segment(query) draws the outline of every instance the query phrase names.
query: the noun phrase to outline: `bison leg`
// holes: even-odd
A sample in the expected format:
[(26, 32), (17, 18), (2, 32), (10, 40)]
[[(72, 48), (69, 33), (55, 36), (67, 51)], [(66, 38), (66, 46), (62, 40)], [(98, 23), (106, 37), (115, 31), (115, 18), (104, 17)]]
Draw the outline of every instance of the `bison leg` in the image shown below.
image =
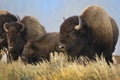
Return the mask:
[(112, 52), (104, 52), (103, 55), (104, 56), (106, 61), (109, 66), (111, 62), (112, 63), (113, 63), (112, 54)]
[(11, 57), (8, 53), (7, 58), (7, 63), (12, 63)]
[(7, 57), (7, 63), (12, 63), (12, 61), (10, 52), (7, 51), (6, 53)]

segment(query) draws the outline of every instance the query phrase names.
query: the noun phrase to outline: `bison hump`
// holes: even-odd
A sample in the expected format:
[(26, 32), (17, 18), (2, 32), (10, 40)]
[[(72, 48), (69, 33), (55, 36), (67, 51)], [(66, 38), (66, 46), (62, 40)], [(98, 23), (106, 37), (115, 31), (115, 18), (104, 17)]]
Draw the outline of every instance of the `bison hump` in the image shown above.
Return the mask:
[(92, 30), (91, 32), (93, 33), (93, 37), (95, 41), (96, 39), (96, 43), (103, 42), (100, 44), (105, 44), (109, 46), (110, 44), (111, 46), (110, 42), (114, 41), (111, 39), (113, 38), (112, 27), (111, 22), (109, 16), (104, 9), (98, 6), (91, 6), (87, 8), (86, 8), (81, 15), (81, 16), (84, 20), (88, 26), (88, 28)]
[(2, 15), (11, 14), (9, 12), (4, 10), (0, 10), (0, 15)]
[(29, 41), (35, 41), (42, 37), (42, 36), (46, 34), (46, 32), (45, 28), (41, 25), (37, 19), (31, 16), (26, 16), (22, 19), (21, 23), (22, 22), (26, 28), (27, 35), (26, 36), (26, 40)]

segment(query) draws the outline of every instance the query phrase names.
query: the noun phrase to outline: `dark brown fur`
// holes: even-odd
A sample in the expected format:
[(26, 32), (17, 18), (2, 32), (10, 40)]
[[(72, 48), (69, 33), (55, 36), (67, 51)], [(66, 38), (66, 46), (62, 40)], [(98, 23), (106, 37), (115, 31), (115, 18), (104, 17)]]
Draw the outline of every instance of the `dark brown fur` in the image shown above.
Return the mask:
[(12, 22), (5, 25), (5, 27), (6, 27), (8, 31), (6, 33), (7, 40), (9, 53), (11, 56), (12, 60), (17, 60), (19, 56), (21, 56), (22, 51), (25, 43), (24, 36), (27, 34), (23, 34), (24, 32), (19, 31), (22, 29), (22, 25), (21, 25), (16, 22)]
[(47, 33), (44, 27), (44, 26), (41, 25), (37, 19), (31, 16), (25, 16), (21, 21), (22, 25), (23, 23), (26, 29), (26, 36), (25, 37), (26, 41), (35, 41), (42, 37), (43, 35)]
[(59, 40), (58, 37), (59, 39), (59, 34), (57, 33), (47, 33), (47, 34), (40, 38), (39, 40), (35, 41), (29, 42), (25, 45), (24, 50), (22, 55), (24, 56), (22, 57), (24, 62), (31, 63), (36, 63), (43, 60), (44, 59), (45, 59), (49, 60), (50, 52), (57, 51), (59, 51), (58, 44)]
[(0, 10), (0, 49), (3, 49), (1, 48), (6, 47), (7, 49), (8, 46), (6, 37), (5, 32), (3, 28), (3, 26), (6, 22), (7, 23), (14, 21), (17, 21), (17, 18), (13, 15), (7, 11), (4, 11)]
[(97, 6), (92, 6), (85, 9), (85, 11), (79, 17), (81, 18), (82, 22), (81, 29), (77, 30), (75, 30), (75, 26), (79, 24), (78, 16), (74, 16), (70, 17), (63, 22), (60, 28), (60, 41), (62, 46), (64, 47), (68, 54), (72, 56), (73, 57), (86, 56), (91, 59), (95, 59), (94, 58), (97, 52), (98, 57), (99, 55), (100, 57), (102, 53), (105, 58), (107, 62), (107, 63), (112, 62), (113, 62), (112, 58), (112, 54), (115, 49), (115, 45), (116, 45), (118, 39), (118, 35), (119, 33), (117, 25), (115, 21), (111, 18), (108, 15), (103, 9)]
[(21, 21), (22, 22), (12, 22), (5, 25), (5, 29), (7, 30), (6, 32), (8, 45), (9, 53), (10, 53), (13, 60), (17, 60), (19, 56), (21, 56), (24, 46), (25, 43), (27, 43), (27, 41), (33, 41), (38, 39), (44, 35), (45, 33), (46, 35), (46, 31), (43, 26), (41, 26), (39, 22), (35, 18), (30, 16), (28, 16), (24, 17)]

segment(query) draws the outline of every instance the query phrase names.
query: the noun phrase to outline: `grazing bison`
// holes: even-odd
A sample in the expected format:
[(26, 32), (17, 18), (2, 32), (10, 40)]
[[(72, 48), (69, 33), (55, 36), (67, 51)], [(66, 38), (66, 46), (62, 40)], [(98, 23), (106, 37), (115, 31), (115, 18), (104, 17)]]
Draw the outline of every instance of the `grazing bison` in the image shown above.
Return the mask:
[(49, 60), (50, 52), (56, 51), (59, 52), (59, 43), (58, 45), (59, 39), (59, 33), (54, 32), (52, 33), (48, 33), (39, 39), (40, 40), (28, 42), (25, 46), (23, 52), (22, 60), (26, 63), (31, 63), (36, 64), (38, 62), (43, 60), (44, 59)]
[(6, 31), (6, 35), (8, 44), (9, 54), (11, 54), (11, 56), (13, 60), (17, 60), (19, 56), (21, 56), (24, 46), (25, 43), (29, 40), (29, 41), (33, 41), (37, 40), (45, 34), (46, 34), (46, 30), (44, 28), (34, 17), (30, 16), (26, 16), (19, 22), (13, 22), (4, 24), (4, 30)]
[(17, 17), (13, 15), (7, 11), (4, 11), (0, 10), (0, 49), (2, 49), (4, 47), (8, 48), (6, 47), (8, 46), (6, 37), (5, 32), (3, 28), (3, 25), (7, 22), (11, 22), (19, 20), (16, 18)]
[(85, 10), (80, 16), (74, 16), (70, 17), (64, 21), (61, 25), (60, 30), (60, 41), (61, 45), (60, 43), (59, 47), (62, 51), (63, 50), (67, 51), (68, 55), (72, 56), (73, 57), (85, 56), (94, 61), (96, 53), (99, 57), (100, 57), (102, 53), (109, 65), (109, 62), (113, 62), (112, 58), (112, 54), (115, 49), (115, 46), (118, 40), (118, 33), (119, 35), (118, 27), (116, 23), (113, 18), (109, 17), (105, 10), (97, 6), (91, 6), (86, 9)]

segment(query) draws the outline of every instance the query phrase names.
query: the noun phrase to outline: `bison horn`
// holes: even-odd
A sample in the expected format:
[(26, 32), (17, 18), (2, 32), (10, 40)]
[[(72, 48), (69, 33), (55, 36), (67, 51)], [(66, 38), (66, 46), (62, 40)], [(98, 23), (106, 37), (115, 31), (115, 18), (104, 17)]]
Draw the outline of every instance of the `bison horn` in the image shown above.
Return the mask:
[(82, 27), (82, 22), (80, 17), (78, 15), (79, 24), (75, 26), (75, 30), (80, 30)]
[(20, 22), (20, 18), (18, 14), (17, 16), (18, 22)]
[(24, 24), (22, 23), (18, 23), (22, 25), (22, 27), (20, 31), (23, 32), (25, 28)]
[(6, 29), (6, 24), (9, 24), (7, 23), (6, 22), (3, 26), (4, 29), (7, 33), (8, 31), (7, 27)]
[(22, 26), (22, 28), (20, 30), (21, 32), (24, 31), (25, 27), (23, 23), (17, 22), (18, 24)]

